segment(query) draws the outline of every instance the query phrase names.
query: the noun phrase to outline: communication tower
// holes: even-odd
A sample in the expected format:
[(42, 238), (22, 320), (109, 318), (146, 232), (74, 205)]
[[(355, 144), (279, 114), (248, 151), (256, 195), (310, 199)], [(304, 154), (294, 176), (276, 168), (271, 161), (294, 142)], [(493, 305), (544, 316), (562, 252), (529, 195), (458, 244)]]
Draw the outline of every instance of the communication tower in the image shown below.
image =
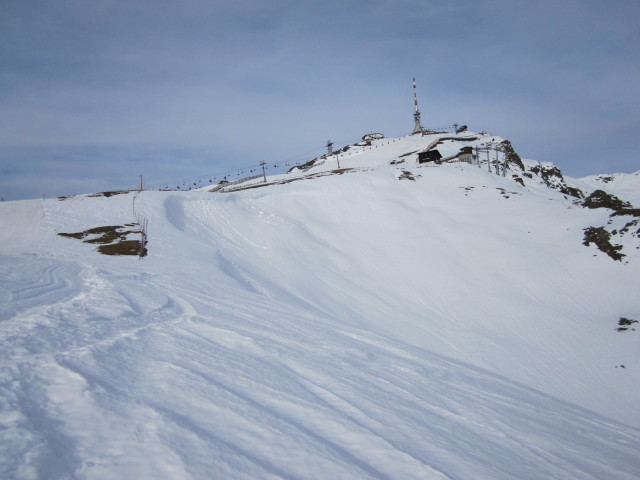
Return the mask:
[(415, 125), (412, 134), (423, 133), (423, 128), (421, 124), (420, 116), (421, 114), (418, 107), (417, 93), (416, 86), (416, 81), (414, 76), (413, 79), (413, 86), (414, 100), (415, 110), (414, 115)]

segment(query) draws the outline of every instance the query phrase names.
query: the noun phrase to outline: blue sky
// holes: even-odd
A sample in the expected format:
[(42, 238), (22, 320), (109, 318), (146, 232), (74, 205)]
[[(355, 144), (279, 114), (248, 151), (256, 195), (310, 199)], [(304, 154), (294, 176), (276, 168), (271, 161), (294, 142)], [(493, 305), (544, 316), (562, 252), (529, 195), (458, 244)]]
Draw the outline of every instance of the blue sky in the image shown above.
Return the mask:
[(393, 137), (410, 133), (413, 127), (411, 78), (416, 77), (424, 127), (440, 127), (456, 122), (508, 138), (523, 157), (557, 163), (566, 175), (581, 176), (596, 173), (631, 172), (640, 169), (640, 161), (635, 151), (640, 101), (636, 86), (640, 77), (640, 2), (629, 0), (597, 1), (467, 1), (397, 0), (307, 1), (303, 0), (169, 1), (3, 0), (0, 19), (0, 196), (9, 200), (133, 187), (142, 173), (148, 181), (188, 178), (236, 169), (262, 161), (307, 160), (322, 152), (328, 138), (338, 146), (356, 141), (371, 130)]

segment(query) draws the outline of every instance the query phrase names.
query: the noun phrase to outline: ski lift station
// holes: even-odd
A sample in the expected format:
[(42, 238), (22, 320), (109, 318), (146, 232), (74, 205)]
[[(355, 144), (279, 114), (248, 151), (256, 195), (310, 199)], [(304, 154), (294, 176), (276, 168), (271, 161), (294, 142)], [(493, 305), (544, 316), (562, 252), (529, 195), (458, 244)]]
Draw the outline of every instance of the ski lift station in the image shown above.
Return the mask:
[(460, 162), (473, 163), (473, 149), (471, 146), (459, 147), (459, 143), (451, 141), (444, 141), (434, 148), (426, 149), (418, 154), (418, 163), (435, 163), (437, 164), (446, 163)]
[(368, 145), (370, 145), (373, 140), (383, 139), (384, 135), (381, 133), (368, 133), (370, 134), (365, 134), (362, 138), (363, 141)]

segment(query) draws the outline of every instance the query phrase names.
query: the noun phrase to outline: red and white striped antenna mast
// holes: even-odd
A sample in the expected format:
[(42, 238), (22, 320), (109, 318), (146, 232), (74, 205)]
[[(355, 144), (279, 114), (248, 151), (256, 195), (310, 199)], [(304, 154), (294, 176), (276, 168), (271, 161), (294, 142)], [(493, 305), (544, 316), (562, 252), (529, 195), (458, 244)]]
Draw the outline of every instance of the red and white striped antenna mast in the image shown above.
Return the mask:
[(423, 128), (421, 124), (420, 117), (420, 111), (418, 107), (417, 93), (416, 84), (416, 80), (413, 76), (413, 84), (414, 100), (415, 110), (414, 115), (415, 125), (412, 134), (423, 133)]

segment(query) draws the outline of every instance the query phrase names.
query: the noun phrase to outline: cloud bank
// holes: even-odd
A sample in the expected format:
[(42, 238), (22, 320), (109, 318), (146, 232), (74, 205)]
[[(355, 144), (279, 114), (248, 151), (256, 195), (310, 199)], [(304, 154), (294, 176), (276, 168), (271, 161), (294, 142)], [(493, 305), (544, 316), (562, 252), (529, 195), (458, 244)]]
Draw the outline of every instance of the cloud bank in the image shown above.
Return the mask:
[(409, 133), (413, 127), (411, 77), (416, 76), (425, 127), (463, 123), (475, 130), (487, 130), (510, 139), (524, 157), (556, 162), (569, 176), (640, 169), (632, 140), (639, 125), (635, 81), (640, 75), (638, 58), (640, 5), (630, 1), (613, 2), (429, 1), (238, 1), (234, 2), (102, 1), (97, 3), (8, 0), (0, 13), (0, 172), (0, 192), (6, 200), (64, 194), (135, 185), (138, 174), (157, 179), (188, 177), (321, 150), (328, 138), (337, 144), (353, 142), (366, 132), (379, 131), (393, 137)]

